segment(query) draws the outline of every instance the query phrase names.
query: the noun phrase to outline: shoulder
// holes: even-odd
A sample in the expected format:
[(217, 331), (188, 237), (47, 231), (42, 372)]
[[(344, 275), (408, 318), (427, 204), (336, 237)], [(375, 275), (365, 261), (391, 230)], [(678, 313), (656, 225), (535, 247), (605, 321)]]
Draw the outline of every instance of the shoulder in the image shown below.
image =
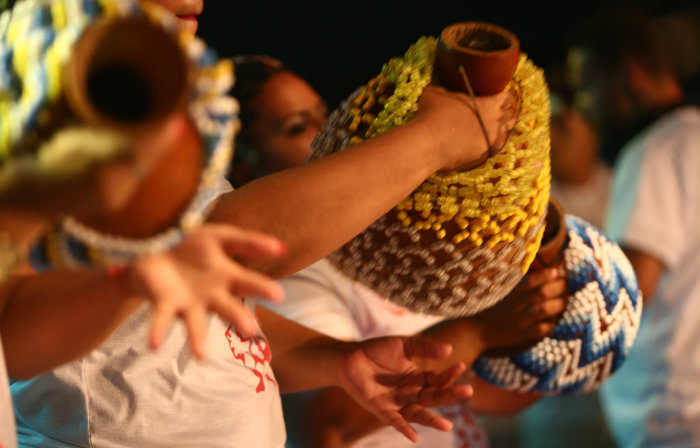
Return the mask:
[(642, 137), (646, 140), (645, 151), (650, 157), (669, 157), (673, 158), (695, 156), (700, 152), (700, 108), (688, 106), (667, 113), (654, 123)]
[(623, 148), (620, 159), (615, 169), (617, 177), (623, 172), (630, 171), (641, 173), (643, 167), (646, 175), (655, 174), (679, 174), (691, 169), (696, 170), (696, 161), (700, 163), (700, 109), (690, 106), (677, 109), (664, 115), (637, 135)]

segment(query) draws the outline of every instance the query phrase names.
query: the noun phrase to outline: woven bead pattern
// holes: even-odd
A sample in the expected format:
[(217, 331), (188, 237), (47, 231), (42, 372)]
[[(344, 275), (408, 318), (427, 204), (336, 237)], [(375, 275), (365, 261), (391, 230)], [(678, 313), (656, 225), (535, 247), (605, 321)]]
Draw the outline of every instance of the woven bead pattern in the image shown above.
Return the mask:
[(634, 272), (628, 260), (618, 245), (612, 242), (593, 226), (577, 217), (567, 215), (566, 219), (569, 241), (564, 253), (570, 297), (566, 308), (553, 333), (529, 349), (511, 357), (479, 357), (471, 369), (483, 379), (503, 388), (525, 392), (534, 391), (552, 395), (586, 393), (600, 386), (620, 367), (636, 336), (642, 312), (642, 299)]
[[(390, 212), (328, 258), (339, 270), (412, 311), (453, 316), (469, 315), (491, 306), (504, 297), (522, 277), (536, 255), (544, 229), (544, 217), (549, 197), (550, 166), (549, 161), (549, 109), (548, 90), (541, 70), (522, 55), (510, 88), (519, 96), (521, 112), (512, 135), (503, 149), (480, 166), (471, 170), (435, 173)], [(411, 46), (404, 57), (390, 59), (379, 75), (357, 90), (332, 113), (312, 145), (314, 159), (358, 143), (408, 121), (417, 109), (417, 102), (421, 92), (430, 81), (436, 38), (424, 37)]]

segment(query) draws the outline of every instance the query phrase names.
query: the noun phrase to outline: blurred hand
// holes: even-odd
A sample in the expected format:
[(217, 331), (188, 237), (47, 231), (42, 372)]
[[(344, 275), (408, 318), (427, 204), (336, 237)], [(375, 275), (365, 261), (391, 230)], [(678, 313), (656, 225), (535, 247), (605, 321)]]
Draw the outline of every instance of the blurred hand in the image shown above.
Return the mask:
[(207, 311), (213, 311), (231, 323), (244, 335), (251, 336), (256, 334), (258, 327), (255, 318), (241, 301), (241, 296), (247, 295), (265, 298), (277, 302), (283, 300), (283, 291), (279, 285), (263, 275), (240, 266), (231, 257), (275, 258), (285, 254), (286, 248), (279, 240), (261, 233), (242, 230), (230, 225), (218, 224), (206, 224), (188, 235), (181, 244), (169, 252), (143, 257), (132, 264), (122, 277), (125, 286), (151, 300), (154, 305), (149, 343), (154, 349), (158, 348), (175, 317), (183, 318), (187, 328), (193, 353), (200, 358), (206, 357), (204, 342), (207, 330)]
[(521, 346), (533, 343), (541, 339), (554, 330), (558, 318), (566, 307), (568, 294), (565, 274), (562, 269), (551, 268), (534, 273), (526, 275), (513, 291), (500, 302), (494, 306), (469, 318), (478, 325), (480, 337), (486, 350), (501, 349)]
[(357, 348), (344, 357), (339, 366), (339, 376), (340, 384), (350, 396), (379, 419), (382, 423), (392, 426), (414, 442), (418, 440), (418, 435), (409, 423), (413, 422), (448, 432), (452, 427), (451, 422), (430, 412), (427, 407), (449, 404), (470, 398), (474, 392), (469, 385), (452, 385), (453, 381), (467, 369), (463, 363), (458, 363), (440, 373), (419, 370), (412, 357), (431, 358), (446, 358), (451, 352), (451, 345), (414, 337), (388, 337), (367, 340), (356, 344)]

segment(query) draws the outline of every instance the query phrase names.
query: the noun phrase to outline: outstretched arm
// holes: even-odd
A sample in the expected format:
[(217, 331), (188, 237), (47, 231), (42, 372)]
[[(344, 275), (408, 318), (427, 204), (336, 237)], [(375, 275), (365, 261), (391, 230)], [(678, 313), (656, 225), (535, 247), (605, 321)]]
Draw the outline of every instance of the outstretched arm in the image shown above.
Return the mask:
[[(422, 332), (423, 336), (451, 344), (454, 348), (449, 356), (439, 359), (422, 359), (417, 361), (424, 369), (440, 369), (458, 361), (469, 366), (486, 351), (526, 345), (539, 339), (553, 329), (556, 317), (564, 310), (566, 285), (561, 271), (553, 269), (527, 276), (500, 304), (474, 316), (442, 322)], [(339, 448), (347, 446), (383, 426), (382, 422), (375, 416), (369, 413), (348, 396), (347, 392), (337, 388), (326, 388), (318, 393), (311, 401), (304, 423), (314, 433), (304, 442), (315, 448)], [(463, 379), (474, 387), (474, 396), (470, 403), (476, 413), (506, 414), (521, 411), (541, 398), (535, 394), (522, 394), (498, 388), (467, 373)]]
[(393, 337), (373, 339), (361, 342), (342, 342), (330, 338), (282, 317), (262, 307), (258, 307), (258, 317), (262, 327), (266, 331), (273, 354), (272, 366), (282, 392), (290, 392), (307, 389), (331, 386), (340, 386), (359, 404), (378, 418), (383, 424), (391, 425), (411, 440), (415, 441), (419, 438), (408, 422), (413, 422), (448, 431), (452, 426), (450, 422), (430, 412), (425, 408), (466, 399), (471, 396), (471, 387), (465, 385), (451, 386), (452, 382), (465, 371), (465, 365), (458, 363), (440, 373), (418, 369), (413, 358), (441, 358), (449, 355), (451, 349), (449, 345), (418, 338)]
[[(302, 418), (300, 432), (303, 438), (303, 446), (310, 448), (345, 448), (353, 446), (355, 442), (384, 426), (382, 422), (374, 415), (368, 412), (348, 395), (342, 388), (330, 387), (321, 390), (311, 398), (305, 409), (305, 414)], [(537, 394), (524, 394), (512, 392), (496, 387), (480, 379), (472, 374), (467, 373), (467, 381), (473, 386), (474, 396), (470, 401), (470, 407), (478, 414), (484, 414), (505, 415), (520, 412), (538, 401), (542, 397)]]
[(100, 269), (55, 270), (38, 275), (18, 276), (0, 284), (0, 327), (9, 375), (18, 379), (27, 378), (84, 355), (100, 343), (145, 299), (154, 302), (150, 344), (156, 349), (175, 316), (182, 318), (187, 326), (193, 351), (199, 357), (205, 357), (203, 341), (206, 335), (206, 314), (211, 311), (234, 323), (241, 332), (252, 335), (257, 328), (254, 318), (241, 303), (239, 296), (249, 293), (279, 301), (283, 294), (281, 288), (266, 277), (244, 268), (232, 261), (231, 256), (237, 254), (260, 258), (280, 256), (284, 251), (283, 245), (273, 238), (253, 232), (243, 231), (230, 226), (208, 224), (188, 235), (179, 246), (165, 253), (143, 257), (115, 277)]
[(423, 336), (439, 341), (452, 343), (454, 349), (451, 356), (442, 360), (425, 360), (426, 367), (439, 368), (451, 362), (461, 361), (470, 367), (478, 356), (490, 352), (517, 351), (535, 343), (554, 329), (559, 315), (563, 312), (566, 305), (566, 295), (567, 287), (563, 272), (555, 268), (550, 268), (533, 274), (529, 274), (500, 302), (492, 307), (473, 316), (444, 321), (422, 332)]
[(511, 391), (498, 387), (479, 378), (472, 372), (468, 372), (466, 376), (466, 381), (472, 385), (475, 391), (474, 397), (470, 403), (472, 410), (478, 414), (497, 415), (506, 415), (518, 413), (526, 409), (541, 399), (543, 395), (536, 393), (522, 393), (515, 391)]
[[(256, 229), (278, 237), (289, 246), (289, 256), (282, 260), (251, 263), (255, 268), (274, 277), (289, 275), (319, 259), (342, 245), (397, 204), (431, 174), (442, 169), (453, 169), (478, 159), (486, 152), (486, 145), (470, 100), (465, 95), (448, 92), (439, 87), (429, 86), (423, 93), (417, 115), (408, 123), (374, 138), (304, 165), (258, 179), (224, 196), (218, 204), (211, 217), (215, 221), (229, 222), (243, 228)], [(504, 94), (479, 99), (479, 106), (486, 123), (492, 126), (488, 135), (501, 135), (502, 141), (506, 133), (497, 127), (502, 105), (508, 97)]]
[[(430, 328), (423, 332), (424, 336), (440, 341), (452, 341), (454, 348), (452, 356), (440, 361), (427, 360), (424, 367), (440, 368), (442, 363), (461, 361), (470, 367), (478, 357), (486, 353), (497, 354), (515, 353), (535, 343), (554, 330), (557, 320), (566, 307), (567, 288), (565, 274), (561, 269), (552, 268), (527, 275), (511, 293), (495, 306), (473, 316), (444, 322)], [(472, 408), (476, 413), (506, 414), (518, 412), (530, 406), (541, 398), (538, 394), (524, 394), (498, 388), (469, 373), (464, 379), (474, 386), (475, 393), (471, 403)]]

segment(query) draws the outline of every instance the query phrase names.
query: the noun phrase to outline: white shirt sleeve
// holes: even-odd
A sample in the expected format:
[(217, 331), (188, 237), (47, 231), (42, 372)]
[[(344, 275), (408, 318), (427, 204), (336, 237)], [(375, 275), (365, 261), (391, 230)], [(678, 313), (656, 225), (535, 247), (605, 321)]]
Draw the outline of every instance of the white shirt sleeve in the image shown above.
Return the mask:
[(352, 281), (333, 271), (332, 267), (324, 259), (313, 265), (278, 281), (285, 291), (285, 300), (277, 305), (261, 300), (258, 304), (312, 329), (337, 339), (346, 340), (361, 340), (362, 336), (352, 311), (352, 304), (353, 296)]

